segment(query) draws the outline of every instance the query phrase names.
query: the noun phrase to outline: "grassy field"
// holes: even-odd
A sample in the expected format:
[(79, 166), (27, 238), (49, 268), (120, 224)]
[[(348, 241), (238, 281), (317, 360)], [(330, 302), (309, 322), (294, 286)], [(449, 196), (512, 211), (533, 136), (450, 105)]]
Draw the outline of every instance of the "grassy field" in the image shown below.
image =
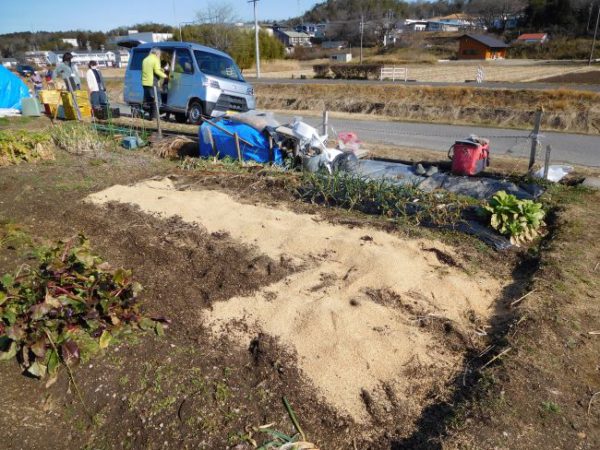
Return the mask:
[[(564, 62), (520, 60), (476, 61), (451, 61), (439, 62), (431, 56), (423, 56), (419, 51), (408, 50), (390, 55), (375, 55), (365, 58), (365, 62), (406, 67), (408, 71), (408, 78), (423, 82), (462, 82), (475, 79), (478, 66), (484, 67), (486, 81), (495, 82), (527, 82), (549, 77), (553, 77), (590, 71), (589, 67), (582, 62)], [(328, 59), (320, 59), (304, 61), (292, 59), (264, 61), (261, 66), (261, 74), (263, 78), (289, 79), (293, 77), (298, 78), (302, 76), (314, 78), (313, 65), (328, 63)], [(123, 78), (125, 69), (117, 69), (110, 68), (102, 70), (105, 78), (119, 80)], [(255, 69), (251, 68), (243, 72), (250, 80), (256, 76)], [(355, 57), (354, 62), (359, 61)]]
[(291, 84), (257, 85), (256, 90), (259, 107), (265, 109), (300, 111), (304, 110), (321, 111), (325, 109), (338, 112), (368, 114), (402, 120), (465, 124), (476, 124), (531, 129), (536, 108), (544, 107), (543, 129), (547, 129), (595, 134), (600, 133), (600, 94), (559, 89), (550, 91), (528, 90), (491, 90), (466, 87), (447, 87), (371, 85), (340, 84), (312, 85)]

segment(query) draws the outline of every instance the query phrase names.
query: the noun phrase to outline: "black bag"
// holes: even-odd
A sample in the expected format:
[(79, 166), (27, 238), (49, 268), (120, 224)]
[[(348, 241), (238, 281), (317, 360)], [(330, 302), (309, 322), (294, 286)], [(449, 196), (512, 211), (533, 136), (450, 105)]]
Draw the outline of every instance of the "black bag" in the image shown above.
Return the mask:
[(93, 107), (93, 113), (95, 118), (101, 120), (108, 120), (112, 118), (120, 118), (120, 112), (119, 108), (112, 108), (106, 104), (102, 105)]

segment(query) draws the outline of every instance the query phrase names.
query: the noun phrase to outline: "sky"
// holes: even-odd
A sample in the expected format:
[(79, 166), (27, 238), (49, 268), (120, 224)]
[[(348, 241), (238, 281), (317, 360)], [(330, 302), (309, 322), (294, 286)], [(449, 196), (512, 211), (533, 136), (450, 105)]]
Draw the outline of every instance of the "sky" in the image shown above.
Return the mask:
[[(176, 25), (180, 22), (193, 21), (198, 11), (202, 11), (209, 3), (219, 3), (224, 0), (73, 0), (0, 0), (0, 34), (21, 31), (59, 31), (73, 29), (80, 29), (98, 31), (105, 31), (122, 26), (129, 26), (136, 23), (155, 22)], [(319, 1), (313, 0), (258, 0), (257, 7), (259, 20), (279, 20), (297, 16), (309, 9)], [(253, 7), (247, 0), (226, 0), (236, 9), (236, 14), (242, 21), (253, 20)]]

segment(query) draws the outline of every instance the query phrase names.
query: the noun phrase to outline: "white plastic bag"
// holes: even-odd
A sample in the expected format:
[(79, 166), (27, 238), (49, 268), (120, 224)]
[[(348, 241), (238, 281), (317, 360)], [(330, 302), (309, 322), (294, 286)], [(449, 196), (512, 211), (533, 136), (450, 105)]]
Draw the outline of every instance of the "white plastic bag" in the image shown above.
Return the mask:
[[(573, 171), (573, 167), (565, 165), (550, 165), (548, 169), (548, 175), (547, 179), (553, 182), (557, 182)], [(543, 168), (534, 173), (535, 177), (543, 179), (544, 170)]]

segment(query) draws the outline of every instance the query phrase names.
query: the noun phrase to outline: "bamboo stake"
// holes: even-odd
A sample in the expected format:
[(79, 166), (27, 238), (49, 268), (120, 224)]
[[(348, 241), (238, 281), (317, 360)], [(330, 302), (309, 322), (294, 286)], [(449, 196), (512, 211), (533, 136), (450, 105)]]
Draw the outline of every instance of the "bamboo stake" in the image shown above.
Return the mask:
[(243, 159), (242, 160), (242, 155), (240, 145), (240, 139), (238, 134), (236, 133), (234, 133), (234, 139), (235, 145), (237, 152), (239, 162), (242, 163)]
[[(220, 126), (214, 122), (208, 119), (203, 119), (204, 121), (205, 122), (232, 137), (234, 136), (234, 133)], [(251, 147), (254, 147), (254, 144), (243, 139), (244, 138), (239, 138), (240, 141), (245, 144)]]
[(500, 353), (495, 356), (491, 359), (478, 370), (482, 370), (485, 368), (497, 359), (498, 359), (508, 353), (513, 348), (509, 347), (508, 348), (504, 350)]

